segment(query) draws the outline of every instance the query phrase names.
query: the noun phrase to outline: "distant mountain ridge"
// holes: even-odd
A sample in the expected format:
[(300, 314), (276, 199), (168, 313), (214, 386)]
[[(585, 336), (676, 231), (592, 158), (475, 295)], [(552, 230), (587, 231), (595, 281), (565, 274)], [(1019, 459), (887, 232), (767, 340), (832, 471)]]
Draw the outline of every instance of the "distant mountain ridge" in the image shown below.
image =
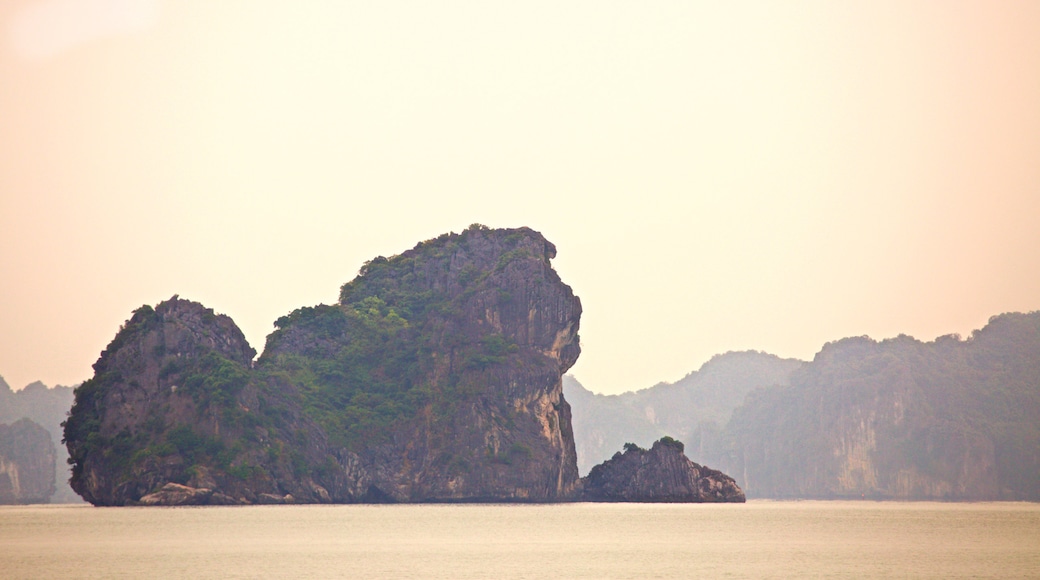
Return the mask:
[[(669, 435), (685, 442), (688, 455), (694, 461), (731, 474), (749, 498), (850, 498), (965, 500), (1040, 500), (1040, 312), (1000, 314), (966, 340), (951, 334), (926, 343), (904, 335), (879, 342), (864, 336), (827, 343), (811, 362), (786, 361), (760, 353), (728, 353), (710, 360), (702, 369), (679, 382), (616, 396), (596, 395), (582, 388), (573, 377), (564, 377), (565, 395), (572, 405), (579, 469), (585, 469), (601, 460), (602, 450), (622, 440), (643, 444), (649, 439)], [(692, 386), (712, 364), (724, 361), (732, 365), (715, 365), (714, 388), (707, 393), (726, 392), (726, 397), (694, 400)], [(731, 408), (732, 416), (723, 418), (727, 405), (739, 398), (741, 402)]]
[(737, 410), (709, 455), (717, 468), (730, 470), (752, 497), (791, 497), (966, 500), (1040, 500), (1040, 312), (997, 315), (965, 341), (951, 334), (926, 343), (904, 336), (878, 342), (863, 336), (827, 344), (812, 362), (792, 374), (790, 387), (758, 390)]

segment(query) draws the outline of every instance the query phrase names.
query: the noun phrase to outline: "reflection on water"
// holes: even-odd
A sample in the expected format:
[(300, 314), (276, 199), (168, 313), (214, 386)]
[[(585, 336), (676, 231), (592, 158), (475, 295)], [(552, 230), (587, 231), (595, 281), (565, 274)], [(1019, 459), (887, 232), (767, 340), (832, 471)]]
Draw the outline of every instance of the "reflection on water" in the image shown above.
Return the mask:
[(180, 508), (94, 508), (87, 506), (0, 507), (0, 576), (7, 578), (109, 578), (113, 577), (278, 578), (378, 577), (409, 578), (685, 578), (701, 574), (714, 578), (826, 577), (1003, 578), (1040, 576), (1040, 504), (1010, 503), (947, 504), (939, 503), (808, 502), (751, 502), (741, 505), (662, 505), (640, 504), (323, 506), (272, 506)]

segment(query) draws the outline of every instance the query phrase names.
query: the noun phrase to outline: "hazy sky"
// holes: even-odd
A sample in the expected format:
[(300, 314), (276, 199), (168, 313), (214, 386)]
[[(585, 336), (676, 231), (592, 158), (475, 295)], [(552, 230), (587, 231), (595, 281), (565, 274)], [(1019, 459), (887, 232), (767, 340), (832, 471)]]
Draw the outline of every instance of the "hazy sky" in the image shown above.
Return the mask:
[(133, 309), (179, 294), (233, 317), (259, 352), (275, 319), (297, 307), (332, 302), (366, 259), (406, 251), (419, 241), (478, 222), (494, 227), (531, 226), (557, 245), (556, 270), (583, 300), (582, 355), (572, 372), (593, 391), (620, 392), (678, 379), (720, 351), (754, 349), (808, 360), (827, 341), (865, 333), (879, 339), (905, 333), (924, 339), (979, 328), (995, 313), (1040, 309), (1040, 2), (876, 2), (427, 2), (104, 0), (3, 0), (0, 13), (0, 373), (16, 389), (33, 380), (70, 385), (92, 376), (91, 366)]

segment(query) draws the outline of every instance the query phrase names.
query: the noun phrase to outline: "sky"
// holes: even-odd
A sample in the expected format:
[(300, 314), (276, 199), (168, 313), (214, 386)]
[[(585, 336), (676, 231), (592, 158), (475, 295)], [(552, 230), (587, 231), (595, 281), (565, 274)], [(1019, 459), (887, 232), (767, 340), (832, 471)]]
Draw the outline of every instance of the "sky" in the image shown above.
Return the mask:
[(232, 317), (259, 352), (276, 318), (302, 306), (332, 302), (366, 259), (403, 252), (418, 242), (477, 222), (493, 227), (530, 226), (558, 246), (554, 268), (582, 300), (582, 356), (570, 371), (593, 392), (618, 393), (680, 378), (720, 352), (751, 349), (808, 360), (828, 341), (864, 334), (880, 339), (905, 333), (923, 340), (978, 329), (999, 312), (1040, 310), (1040, 1), (549, 2), (418, 2), (142, 0), (6, 0), (0, 4), (0, 374), (16, 389), (36, 380), (70, 386), (93, 376), (91, 366), (133, 309), (180, 294)]

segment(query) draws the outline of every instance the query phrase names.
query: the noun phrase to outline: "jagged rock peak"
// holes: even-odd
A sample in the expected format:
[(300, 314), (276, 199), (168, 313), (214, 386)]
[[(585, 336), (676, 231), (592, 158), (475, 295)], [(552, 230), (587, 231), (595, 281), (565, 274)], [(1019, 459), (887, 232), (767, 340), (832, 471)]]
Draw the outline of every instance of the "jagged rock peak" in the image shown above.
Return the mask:
[(664, 437), (653, 444), (650, 450), (643, 449), (633, 444), (626, 444), (624, 452), (618, 452), (609, 460), (594, 467), (583, 481), (584, 487), (584, 498), (589, 501), (634, 502), (745, 502), (745, 495), (732, 478), (720, 472), (694, 463), (685, 456), (683, 443), (669, 437)]
[(378, 257), (365, 263), (356, 279), (342, 286), (340, 296), (341, 305), (358, 304), (371, 297), (377, 298), (399, 313), (417, 314), (432, 302), (451, 302), (455, 309), (447, 317), (464, 326), (460, 330), (467, 334), (503, 334), (518, 344), (536, 347), (560, 362), (560, 373), (564, 372), (572, 366), (580, 353), (577, 334), (581, 310), (580, 302), (569, 287), (562, 282), (549, 262), (556, 254), (556, 247), (535, 230), (525, 227), (514, 229), (491, 229), (478, 223), (459, 234), (451, 233), (419, 243), (412, 249), (390, 258)]
[(199, 303), (183, 299), (175, 295), (169, 299), (158, 304), (154, 309), (146, 304), (134, 311), (132, 317), (124, 323), (116, 337), (104, 352), (95, 367), (95, 371), (103, 372), (112, 361), (111, 356), (129, 341), (151, 331), (162, 341), (154, 345), (159, 354), (170, 353), (181, 357), (185, 356), (194, 357), (212, 349), (231, 360), (248, 365), (257, 352), (249, 345), (241, 331), (230, 317), (217, 313)]

